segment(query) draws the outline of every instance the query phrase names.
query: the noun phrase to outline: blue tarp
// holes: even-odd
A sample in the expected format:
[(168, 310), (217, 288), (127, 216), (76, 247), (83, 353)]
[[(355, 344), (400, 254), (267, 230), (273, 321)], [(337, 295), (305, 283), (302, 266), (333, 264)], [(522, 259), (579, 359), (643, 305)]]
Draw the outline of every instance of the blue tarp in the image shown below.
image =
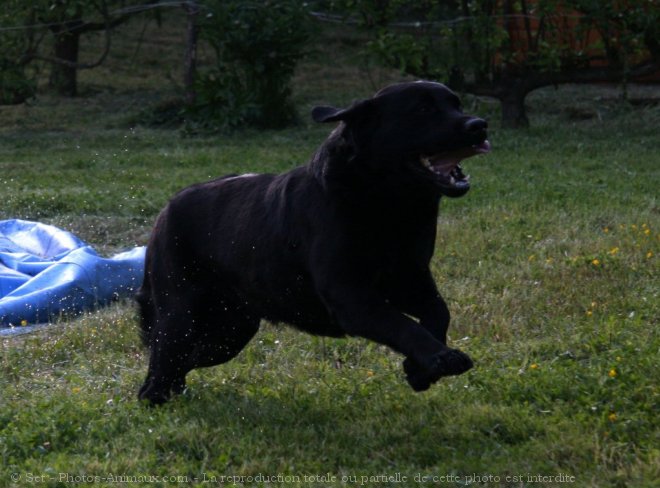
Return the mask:
[(0, 220), (0, 335), (11, 333), (11, 326), (22, 329), (26, 326), (47, 321), (62, 314), (79, 313), (133, 294), (141, 284), (143, 276), (145, 247), (140, 247), (106, 258), (100, 257), (93, 248), (72, 234), (53, 226), (21, 220)]

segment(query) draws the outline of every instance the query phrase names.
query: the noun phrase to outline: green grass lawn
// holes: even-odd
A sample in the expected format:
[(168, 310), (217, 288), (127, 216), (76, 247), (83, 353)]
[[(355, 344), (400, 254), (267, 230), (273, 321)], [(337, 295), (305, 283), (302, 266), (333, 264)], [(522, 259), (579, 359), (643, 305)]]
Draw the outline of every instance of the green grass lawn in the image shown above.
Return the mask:
[[(154, 486), (264, 486), (609, 486), (653, 487), (660, 478), (659, 406), (658, 401), (660, 209), (658, 203), (660, 180), (660, 106), (630, 108), (609, 98), (612, 90), (604, 87), (567, 87), (537, 91), (529, 100), (532, 129), (512, 132), (499, 128), (497, 106), (486, 100), (466, 99), (467, 109), (490, 118), (493, 153), (466, 162), (474, 187), (464, 199), (442, 201), (433, 271), (453, 314), (451, 343), (472, 355), (477, 367), (463, 376), (442, 380), (427, 392), (415, 395), (404, 380), (399, 356), (368, 341), (317, 338), (267, 323), (245, 351), (227, 365), (190, 373), (188, 392), (160, 408), (147, 408), (136, 401), (136, 392), (146, 372), (147, 352), (139, 346), (135, 310), (129, 302), (52, 325), (36, 333), (3, 339), (0, 355), (0, 486), (135, 486), (131, 480)], [(174, 93), (175, 87), (152, 73), (138, 84), (116, 55), (100, 70), (81, 74), (82, 99), (62, 100), (43, 95), (30, 106), (0, 108), (0, 218), (27, 218), (55, 224), (73, 231), (106, 254), (145, 243), (156, 214), (176, 189), (226, 173), (283, 171), (305, 162), (331, 128), (306, 122), (313, 103), (345, 103), (374, 91), (370, 79), (384, 82), (393, 76), (342, 64), (347, 58), (331, 49), (304, 62), (296, 78), (296, 98), (302, 122), (287, 130), (184, 137), (176, 130), (154, 130), (134, 123), (148, 104), (159, 102), (152, 88)], [(145, 57), (159, 46), (145, 46)]]

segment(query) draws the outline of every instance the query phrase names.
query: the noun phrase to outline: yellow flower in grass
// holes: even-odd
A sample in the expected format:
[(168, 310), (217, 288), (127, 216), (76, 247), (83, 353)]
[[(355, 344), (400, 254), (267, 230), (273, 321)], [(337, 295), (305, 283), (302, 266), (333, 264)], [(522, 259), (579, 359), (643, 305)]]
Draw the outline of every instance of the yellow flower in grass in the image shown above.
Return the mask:
[(598, 266), (602, 263), (601, 262), (598, 258), (596, 258), (592, 260), (591, 263), (594, 266)]
[(375, 374), (372, 370), (368, 370), (367, 372), (367, 376), (369, 377), (373, 377)]
[(593, 311), (591, 310), (587, 310), (586, 312), (586, 316), (591, 317), (593, 315)]
[(539, 365), (537, 363), (533, 363), (530, 365), (530, 369), (531, 369), (535, 370), (539, 368)]
[(614, 378), (616, 377), (618, 373), (617, 373), (616, 369), (612, 368), (608, 373), (608, 375), (610, 378)]
[(652, 251), (648, 251), (646, 255), (646, 258), (649, 259), (653, 257), (653, 253)]
[(607, 253), (613, 256), (617, 254), (620, 250), (620, 248), (618, 247), (614, 247)]
[(608, 417), (608, 420), (611, 422), (615, 422), (617, 420), (617, 416), (616, 413), (612, 412)]
[(82, 390), (81, 389), (80, 387), (73, 387), (71, 391), (73, 392), (71, 393), (78, 393)]
[(21, 327), (26, 327), (28, 325), (28, 321), (24, 319), (20, 322)]

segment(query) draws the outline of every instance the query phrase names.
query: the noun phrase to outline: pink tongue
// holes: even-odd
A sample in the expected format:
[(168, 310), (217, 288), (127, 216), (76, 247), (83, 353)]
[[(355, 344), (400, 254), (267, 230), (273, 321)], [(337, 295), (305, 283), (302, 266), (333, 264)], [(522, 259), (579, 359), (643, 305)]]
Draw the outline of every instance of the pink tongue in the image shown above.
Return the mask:
[(476, 146), (474, 147), (481, 153), (486, 153), (490, 152), (491, 148), (491, 144), (488, 140), (484, 140), (483, 142)]
[(487, 140), (485, 140), (481, 143), (474, 146), (461, 149), (450, 153), (437, 156), (431, 160), (431, 163), (434, 168), (446, 171), (449, 171), (463, 160), (475, 155), (488, 153), (491, 149), (491, 143)]
[(432, 161), (433, 167), (437, 169), (449, 171), (455, 167), (455, 166), (461, 162), (462, 157), (457, 157), (447, 156), (449, 157), (440, 158)]

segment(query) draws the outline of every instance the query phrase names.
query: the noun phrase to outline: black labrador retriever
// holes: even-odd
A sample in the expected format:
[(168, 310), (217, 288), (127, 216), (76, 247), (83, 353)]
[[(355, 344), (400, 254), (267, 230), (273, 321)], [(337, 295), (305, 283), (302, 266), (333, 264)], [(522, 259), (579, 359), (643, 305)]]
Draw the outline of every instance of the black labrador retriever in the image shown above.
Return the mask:
[(287, 323), (309, 333), (334, 337), (360, 336), (388, 346), (405, 356), (404, 371), (413, 390), (423, 391), (443, 376), (462, 374), (473, 366), (469, 356), (445, 344), (450, 315), (428, 268), (434, 249), (440, 196), (461, 197), (471, 186), (459, 163), (468, 157), (490, 151), (485, 120), (464, 114), (458, 97), (442, 84), (423, 81), (395, 84), (347, 108), (316, 107), (311, 114), (316, 122), (341, 122), (307, 164), (280, 175), (266, 174), (232, 175), (192, 186), (178, 193), (159, 215), (148, 246), (144, 282), (138, 294), (142, 324), (142, 336), (151, 353), (148, 373), (138, 397), (155, 404), (165, 402), (171, 394), (184, 391), (186, 374), (192, 369), (226, 363), (241, 351), (258, 330), (261, 319)]

